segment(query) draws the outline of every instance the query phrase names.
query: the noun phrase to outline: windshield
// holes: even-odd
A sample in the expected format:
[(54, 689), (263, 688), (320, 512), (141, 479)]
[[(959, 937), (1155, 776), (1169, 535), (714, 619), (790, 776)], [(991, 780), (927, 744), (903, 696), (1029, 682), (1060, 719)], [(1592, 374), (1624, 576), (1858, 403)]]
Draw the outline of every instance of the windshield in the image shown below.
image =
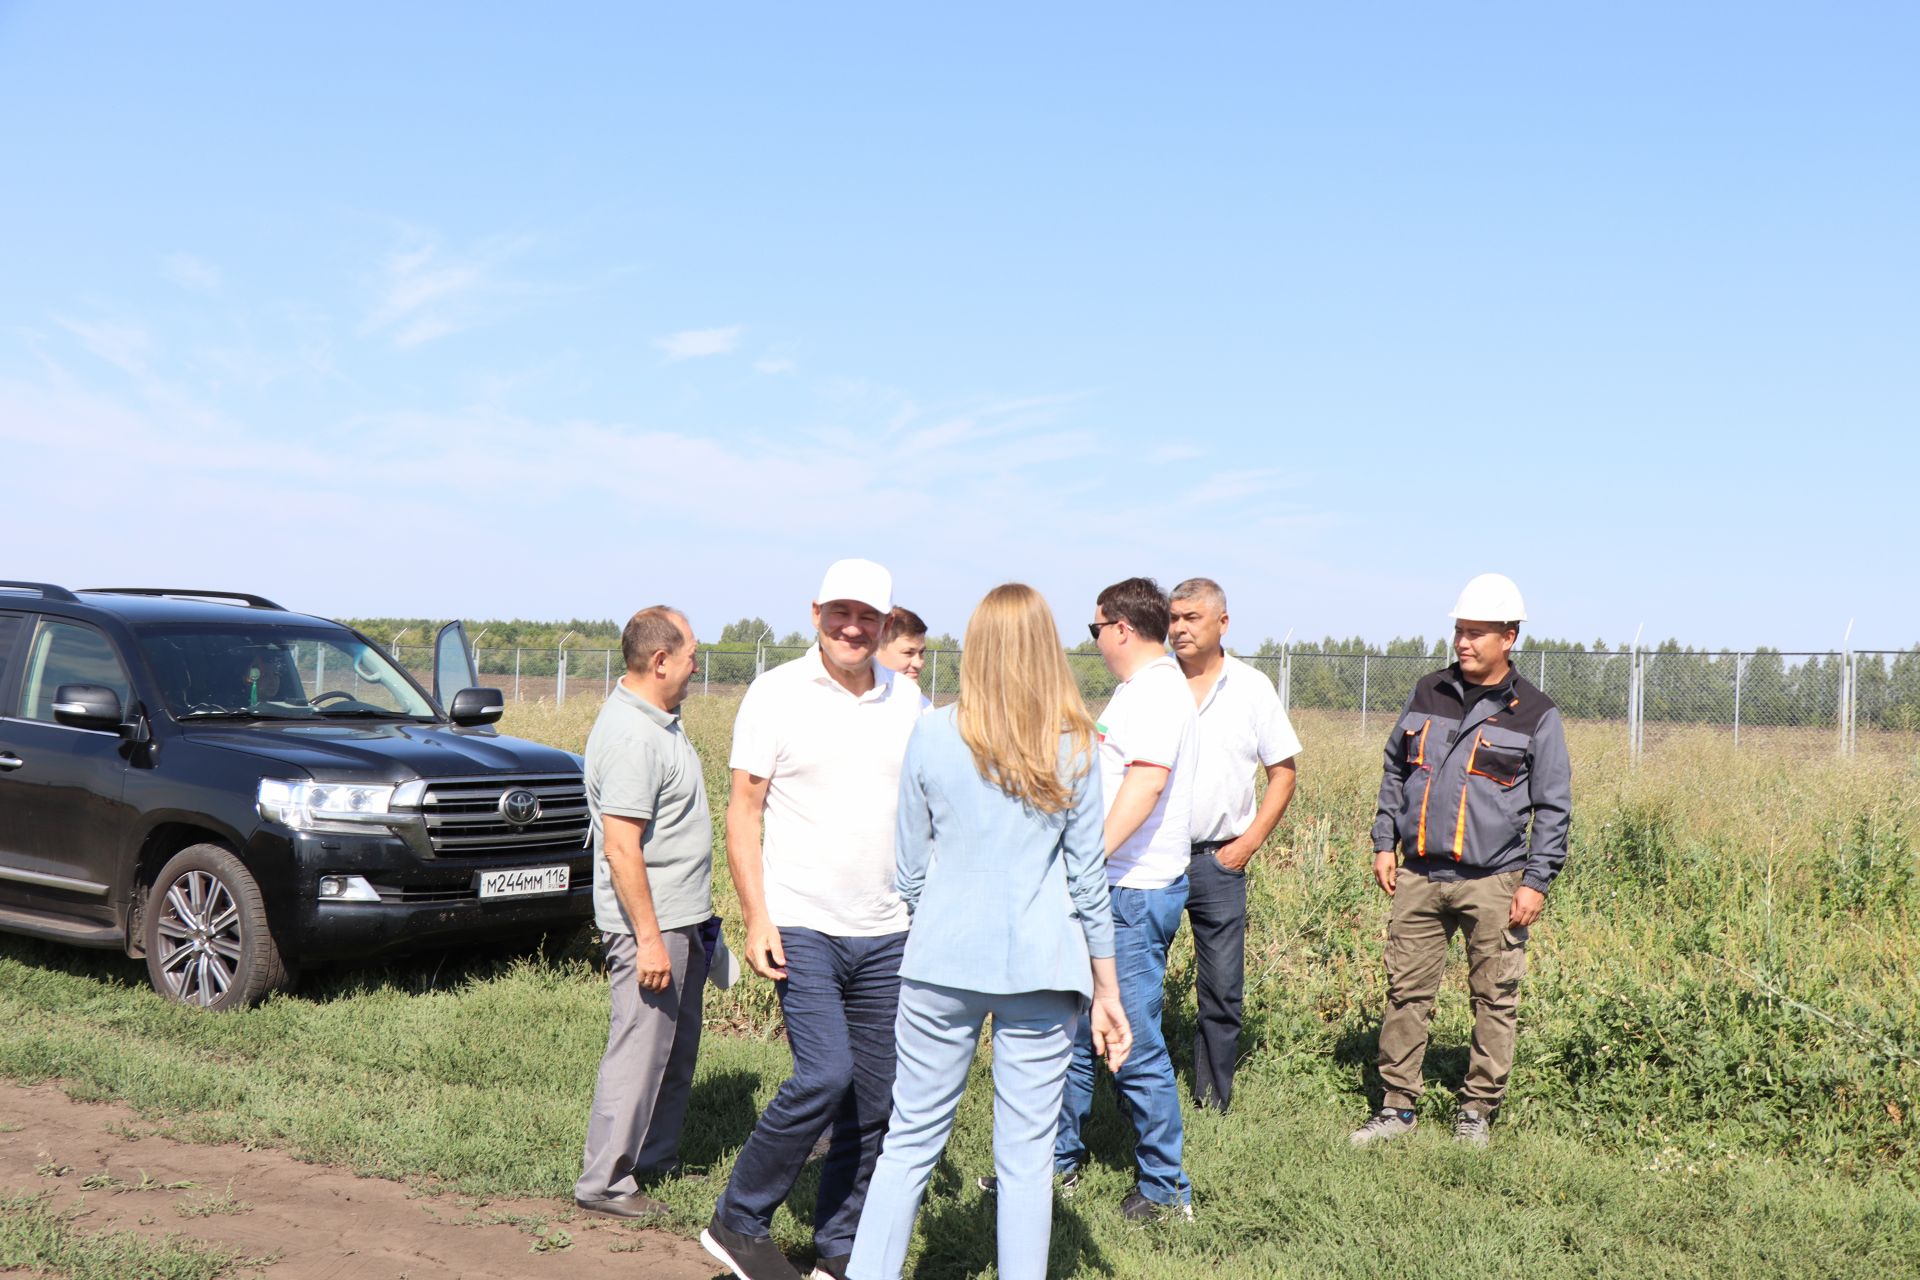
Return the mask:
[(136, 635), (174, 719), (295, 719), (399, 717), (437, 719), (435, 709), (382, 651), (346, 631), (265, 624), (240, 627), (225, 625), (160, 625), (136, 628)]

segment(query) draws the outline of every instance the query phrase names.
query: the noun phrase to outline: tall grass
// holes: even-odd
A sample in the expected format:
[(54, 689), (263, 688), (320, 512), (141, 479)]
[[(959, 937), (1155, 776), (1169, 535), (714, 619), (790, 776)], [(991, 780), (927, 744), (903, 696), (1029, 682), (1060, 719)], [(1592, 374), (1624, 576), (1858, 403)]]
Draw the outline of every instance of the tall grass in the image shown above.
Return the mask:
[[(1576, 774), (1571, 853), (1531, 944), (1516, 1063), (1502, 1130), (1529, 1128), (1670, 1160), (1789, 1158), (1844, 1172), (1892, 1171), (1920, 1187), (1914, 1104), (1920, 1089), (1920, 750), (1840, 759), (1828, 735), (1776, 736), (1762, 749), (1735, 749), (1725, 733), (1671, 733), (1635, 767), (1618, 726), (1574, 724), (1568, 737)], [(1300, 712), (1300, 786), (1287, 816), (1250, 874), (1246, 1071), (1346, 1099), (1357, 1116), (1378, 1093), (1372, 1063), (1384, 993), (1385, 900), (1370, 881), (1370, 837), (1384, 731), (1366, 736), (1352, 714)], [(727, 799), (726, 757), (736, 700), (691, 698), (684, 719), (704, 761), (716, 819)], [(1437, 1007), (1428, 1071), (1437, 1086), (1459, 1083), (1471, 1021), (1463, 981), (1450, 981)], [(504, 728), (579, 750), (598, 707), (516, 706)], [(736, 1028), (772, 1034), (779, 1016), (769, 984), (749, 979), (710, 1005), (713, 1016)], [(716, 898), (737, 944), (737, 913), (716, 820)], [(1192, 946), (1184, 931), (1171, 956), (1169, 984), (1191, 990)], [(1190, 996), (1169, 1028), (1176, 1043), (1191, 1037)], [(1422, 1107), (1444, 1119), (1452, 1106), (1444, 1087), (1431, 1090)]]
[[(1191, 1227), (1133, 1228), (1114, 1209), (1132, 1181), (1127, 1127), (1103, 1089), (1089, 1136), (1096, 1157), (1077, 1197), (1056, 1205), (1055, 1276), (1884, 1276), (1920, 1273), (1920, 1166), (1913, 1121), (1920, 1015), (1914, 972), (1920, 881), (1914, 841), (1920, 762), (1912, 753), (1838, 762), (1825, 737), (1736, 752), (1720, 737), (1669, 738), (1634, 768), (1616, 730), (1576, 726), (1574, 851), (1533, 940), (1511, 1099), (1486, 1153), (1459, 1150), (1444, 1136), (1471, 1026), (1458, 959), (1436, 1013), (1421, 1133), (1384, 1151), (1349, 1151), (1344, 1137), (1377, 1095), (1371, 1067), (1384, 988), (1380, 954), (1386, 904), (1370, 885), (1367, 835), (1384, 724), (1302, 714), (1301, 791), (1252, 873), (1247, 1044), (1233, 1115), (1189, 1112), (1186, 1156), (1199, 1218)], [(576, 1171), (607, 1010), (604, 981), (584, 953), (538, 962), (440, 955), (320, 974), (257, 1009), (217, 1017), (163, 1003), (146, 991), (141, 966), (113, 955), (0, 939), (0, 1076), (62, 1079), (77, 1097), (124, 1099), (153, 1127), (193, 1141), (264, 1143), (369, 1172), (480, 1194), (566, 1195)], [(787, 1072), (770, 986), (750, 977), (726, 994), (709, 992), (709, 1021), (684, 1150), (689, 1172), (656, 1188), (685, 1232), (703, 1223), (754, 1118)], [(993, 1209), (970, 1178), (990, 1168), (991, 1089), (979, 1067), (932, 1185), (910, 1274), (933, 1277), (991, 1274)], [(726, 752), (736, 700), (695, 698), (686, 708), (718, 818), (726, 801)], [(579, 698), (566, 707), (515, 706), (504, 728), (579, 750), (598, 708)], [(1184, 1083), (1191, 1032), (1191, 951), (1183, 937), (1172, 956), (1170, 1032)], [(781, 1242), (805, 1257), (813, 1173), (774, 1223)], [(720, 856), (715, 894), (737, 944), (737, 911)]]

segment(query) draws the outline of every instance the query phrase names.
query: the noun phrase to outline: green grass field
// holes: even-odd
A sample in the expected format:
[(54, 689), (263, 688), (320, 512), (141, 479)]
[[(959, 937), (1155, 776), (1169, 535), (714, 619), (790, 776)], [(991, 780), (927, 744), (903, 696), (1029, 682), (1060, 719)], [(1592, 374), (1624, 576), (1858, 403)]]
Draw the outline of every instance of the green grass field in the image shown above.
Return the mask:
[[(1124, 1276), (1883, 1276), (1920, 1274), (1920, 1152), (1913, 1113), (1920, 1073), (1920, 864), (1920, 754), (1837, 760), (1825, 736), (1736, 753), (1721, 735), (1672, 736), (1632, 769), (1617, 727), (1572, 730), (1576, 779), (1573, 853), (1533, 942), (1511, 1098), (1486, 1153), (1456, 1149), (1445, 1135), (1471, 1024), (1458, 960), (1436, 1014), (1422, 1133), (1387, 1151), (1351, 1152), (1344, 1138), (1372, 1101), (1371, 1059), (1383, 991), (1384, 901), (1370, 885), (1366, 840), (1379, 751), (1349, 720), (1302, 715), (1301, 792), (1253, 873), (1246, 1059), (1232, 1117), (1190, 1114), (1187, 1141), (1197, 1221), (1137, 1229), (1115, 1212), (1130, 1182), (1128, 1130), (1103, 1092), (1091, 1136), (1097, 1162), (1076, 1198), (1057, 1205), (1054, 1273)], [(0, 1076), (62, 1080), (77, 1097), (124, 1099), (156, 1125), (191, 1140), (264, 1143), (381, 1175), (487, 1194), (567, 1195), (576, 1168), (606, 1016), (604, 982), (581, 952), (533, 961), (441, 956), (318, 976), (255, 1010), (214, 1018), (159, 1002), (132, 961), (13, 939), (0, 942)], [(703, 1224), (738, 1146), (787, 1066), (770, 987), (754, 979), (714, 994), (684, 1154), (691, 1172), (660, 1189), (686, 1233)], [(971, 1180), (989, 1167), (990, 1090), (979, 1072), (933, 1185), (911, 1274), (939, 1277), (992, 1274), (992, 1211)], [(686, 709), (720, 814), (733, 700), (695, 700)], [(505, 729), (579, 749), (596, 710), (581, 698), (566, 708), (514, 707)], [(0, 1267), (17, 1264), (16, 1236), (59, 1231), (17, 1201), (0, 1218)], [(775, 1227), (795, 1255), (806, 1253), (811, 1174)], [(1183, 1073), (1193, 1008), (1189, 989), (1168, 1026)], [(1192, 955), (1182, 939), (1168, 982), (1190, 989)], [(715, 879), (721, 911), (735, 914), (723, 869)]]

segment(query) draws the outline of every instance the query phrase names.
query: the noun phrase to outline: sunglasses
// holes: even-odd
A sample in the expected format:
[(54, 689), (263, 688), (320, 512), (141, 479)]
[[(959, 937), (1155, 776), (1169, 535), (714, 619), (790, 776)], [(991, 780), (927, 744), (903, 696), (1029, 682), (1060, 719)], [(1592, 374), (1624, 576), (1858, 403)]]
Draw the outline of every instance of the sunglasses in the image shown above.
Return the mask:
[(1118, 624), (1125, 620), (1115, 619), (1107, 621), (1088, 624), (1089, 633), (1096, 643), (1099, 639), (1102, 628)]

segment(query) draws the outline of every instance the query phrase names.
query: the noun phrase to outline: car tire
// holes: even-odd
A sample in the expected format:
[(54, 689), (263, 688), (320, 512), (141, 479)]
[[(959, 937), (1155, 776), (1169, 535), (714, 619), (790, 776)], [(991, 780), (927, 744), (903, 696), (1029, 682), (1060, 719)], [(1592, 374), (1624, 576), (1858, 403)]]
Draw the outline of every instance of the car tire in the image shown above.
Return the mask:
[(288, 973), (269, 930), (262, 896), (252, 875), (233, 853), (213, 844), (196, 844), (181, 850), (164, 865), (154, 883), (146, 906), (143, 939), (150, 981), (156, 992), (169, 999), (214, 1010), (248, 1007), (287, 982)]

